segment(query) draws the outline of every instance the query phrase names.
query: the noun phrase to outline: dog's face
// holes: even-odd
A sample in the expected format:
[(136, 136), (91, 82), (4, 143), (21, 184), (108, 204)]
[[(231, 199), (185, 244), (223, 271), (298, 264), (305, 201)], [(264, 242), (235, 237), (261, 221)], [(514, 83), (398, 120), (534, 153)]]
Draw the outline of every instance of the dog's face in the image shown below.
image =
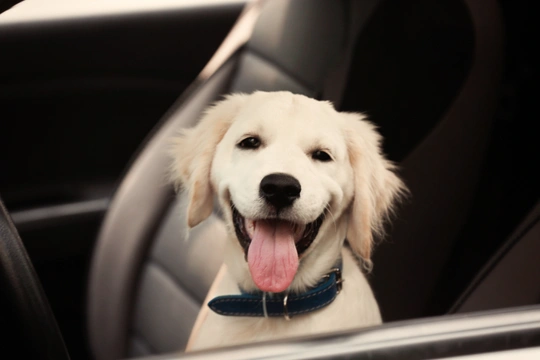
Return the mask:
[(233, 95), (209, 110), (197, 127), (186, 131), (178, 138), (174, 151), (173, 175), (190, 193), (190, 204), (188, 208), (188, 226), (193, 227), (212, 212), (213, 196), (217, 194), (229, 226), (230, 237), (233, 241), (228, 262), (242, 287), (249, 289), (254, 285), (262, 291), (278, 292), (312, 286), (337, 259), (345, 236), (360, 256), (369, 261), (372, 231), (380, 231), (380, 222), (403, 185), (390, 170), (391, 166), (380, 154), (379, 137), (370, 124), (361, 120), (359, 115), (337, 113), (329, 103), (283, 92), (275, 93), (257, 93), (250, 95)]
[(332, 222), (332, 216), (339, 217), (352, 200), (353, 192), (353, 173), (348, 157), (346, 145), (340, 128), (335, 126), (337, 114), (328, 105), (305, 97), (277, 96), (255, 96), (240, 109), (229, 129), (217, 147), (212, 167), (212, 183), (224, 208), (231, 208), (235, 233), (247, 257), (250, 272), (257, 287), (263, 291), (280, 292), (288, 288), (297, 272), (299, 260), (310, 248), (317, 236), (323, 221)]

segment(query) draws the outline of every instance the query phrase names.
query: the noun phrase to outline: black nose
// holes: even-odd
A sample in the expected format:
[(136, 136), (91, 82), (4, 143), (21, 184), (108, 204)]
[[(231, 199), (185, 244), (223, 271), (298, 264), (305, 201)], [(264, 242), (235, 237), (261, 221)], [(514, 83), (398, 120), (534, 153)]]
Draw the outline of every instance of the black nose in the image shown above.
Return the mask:
[(263, 198), (270, 204), (274, 206), (278, 210), (291, 205), (296, 199), (300, 197), (301, 185), (297, 179), (289, 175), (282, 173), (274, 173), (264, 177), (260, 184), (259, 194)]

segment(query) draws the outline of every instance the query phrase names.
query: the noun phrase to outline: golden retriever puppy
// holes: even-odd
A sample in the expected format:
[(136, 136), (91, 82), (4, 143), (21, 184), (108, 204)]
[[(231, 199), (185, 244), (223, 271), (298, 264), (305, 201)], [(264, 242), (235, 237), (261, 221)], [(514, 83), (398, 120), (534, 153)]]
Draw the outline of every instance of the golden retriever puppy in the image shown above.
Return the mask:
[(337, 112), (331, 104), (286, 92), (256, 92), (250, 95), (233, 94), (209, 108), (196, 126), (182, 131), (174, 141), (172, 179), (188, 193), (187, 224), (190, 229), (205, 220), (213, 212), (215, 196), (219, 200), (227, 228), (224, 264), (209, 294), (209, 308), (203, 307), (189, 342), (187, 350), (192, 350), (300, 335), (329, 332), (379, 324), (381, 319), (377, 303), (362, 270), (369, 268), (374, 233), (381, 234), (383, 223), (396, 200), (406, 191), (402, 181), (393, 173), (394, 166), (382, 156), (380, 146), (381, 138), (373, 126), (360, 114)]

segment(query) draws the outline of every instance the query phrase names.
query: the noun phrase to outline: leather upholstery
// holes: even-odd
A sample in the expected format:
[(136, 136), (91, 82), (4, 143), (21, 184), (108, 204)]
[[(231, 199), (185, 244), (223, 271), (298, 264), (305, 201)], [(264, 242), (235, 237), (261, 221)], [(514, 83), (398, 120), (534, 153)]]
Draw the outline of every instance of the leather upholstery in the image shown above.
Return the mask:
[(0, 334), (2, 334), (2, 344), (1, 353), (4, 358), (37, 358), (51, 360), (57, 360), (70, 359), (55, 318), (30, 259), (15, 227), (1, 199), (0, 200), (0, 286), (2, 290), (0, 294), (0, 306), (4, 309), (0, 323)]
[(155, 242), (143, 266), (135, 299), (134, 318), (130, 338), (130, 355), (143, 355), (153, 353), (139, 348), (159, 350), (161, 352), (171, 352), (184, 349), (191, 330), (186, 324), (193, 324), (209, 288), (222, 262), (223, 242), (225, 231), (221, 220), (214, 215), (202, 224), (191, 231), (187, 239), (183, 238), (184, 232), (186, 199), (182, 195), (172, 206), (155, 237)]

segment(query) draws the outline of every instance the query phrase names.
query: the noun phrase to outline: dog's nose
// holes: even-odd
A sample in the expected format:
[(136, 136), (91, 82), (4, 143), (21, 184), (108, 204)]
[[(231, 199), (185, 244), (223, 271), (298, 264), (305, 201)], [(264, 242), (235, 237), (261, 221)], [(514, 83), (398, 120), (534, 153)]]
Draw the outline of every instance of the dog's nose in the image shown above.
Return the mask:
[(272, 205), (278, 210), (290, 206), (296, 199), (300, 197), (301, 186), (298, 180), (292, 176), (282, 173), (274, 173), (266, 176), (261, 180), (259, 193), (268, 203)]

